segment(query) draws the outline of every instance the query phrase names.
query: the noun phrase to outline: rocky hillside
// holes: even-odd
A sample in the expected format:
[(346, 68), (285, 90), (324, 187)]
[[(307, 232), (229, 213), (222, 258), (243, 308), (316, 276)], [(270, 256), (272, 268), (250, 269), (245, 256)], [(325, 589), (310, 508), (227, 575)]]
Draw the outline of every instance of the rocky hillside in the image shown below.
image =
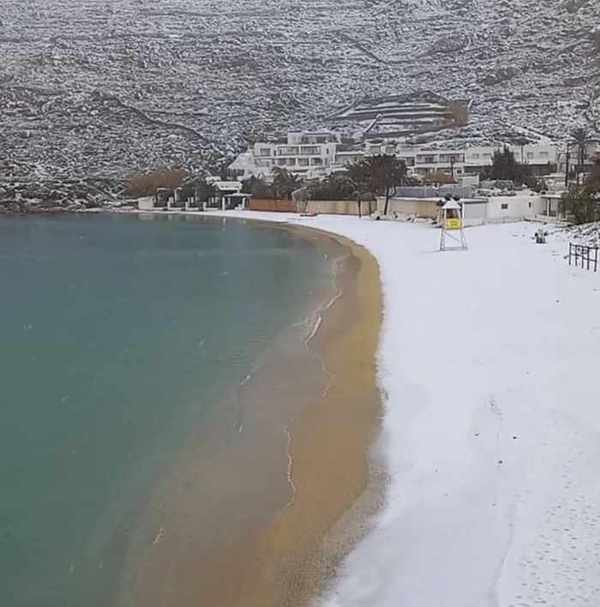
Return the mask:
[(514, 130), (560, 139), (575, 125), (600, 123), (600, 26), (599, 0), (318, 0), (94, 0), (2, 0), (0, 14), (0, 178), (113, 177), (151, 166), (181, 164), (199, 168), (220, 155), (233, 153), (248, 140), (287, 126), (323, 126), (338, 110), (366, 96), (396, 95), (427, 89), (451, 99), (471, 100), (471, 126), (451, 135), (471, 138), (488, 137)]

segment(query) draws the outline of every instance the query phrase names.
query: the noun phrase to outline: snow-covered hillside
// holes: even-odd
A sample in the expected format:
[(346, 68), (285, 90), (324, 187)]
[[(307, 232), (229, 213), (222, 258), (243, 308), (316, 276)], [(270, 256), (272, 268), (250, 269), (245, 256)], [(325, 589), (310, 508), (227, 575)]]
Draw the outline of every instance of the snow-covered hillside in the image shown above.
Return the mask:
[(119, 174), (135, 168), (168, 164), (204, 165), (211, 156), (235, 151), (249, 139), (288, 126), (320, 126), (336, 111), (361, 98), (429, 89), (448, 98), (472, 100), (470, 137), (498, 135), (518, 125), (559, 139), (575, 124), (597, 121), (600, 55), (600, 3), (596, 0), (307, 0), (204, 0), (85, 0), (4, 0), (0, 11), (0, 135), (3, 141), (0, 173), (27, 174)]

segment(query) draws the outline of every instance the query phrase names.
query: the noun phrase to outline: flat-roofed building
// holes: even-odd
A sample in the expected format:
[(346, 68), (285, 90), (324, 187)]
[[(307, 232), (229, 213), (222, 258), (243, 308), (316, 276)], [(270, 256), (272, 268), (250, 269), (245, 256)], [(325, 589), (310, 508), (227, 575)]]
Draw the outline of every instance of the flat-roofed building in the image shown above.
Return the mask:
[(322, 177), (331, 172), (331, 168), (336, 164), (336, 151), (340, 140), (340, 136), (330, 131), (289, 131), (286, 141), (276, 142), (257, 142), (245, 153), (241, 155), (229, 166), (229, 170), (239, 178), (245, 179), (251, 176), (261, 176), (270, 180), (272, 170), (277, 167), (283, 168), (297, 175), (311, 178)]
[(497, 151), (501, 151), (506, 147), (513, 153), (516, 161), (530, 166), (534, 175), (546, 175), (556, 171), (560, 155), (559, 149), (554, 143), (534, 143), (525, 145), (503, 144), (484, 146), (466, 146), (464, 153), (465, 173), (479, 173), (485, 168), (492, 165), (494, 155)]
[[(441, 141), (421, 145), (391, 138), (367, 139), (359, 143), (342, 142), (340, 133), (332, 131), (291, 131), (283, 141), (256, 142), (249, 150), (239, 155), (229, 168), (230, 172), (238, 178), (243, 179), (254, 176), (270, 179), (274, 167), (284, 168), (299, 176), (309, 178), (322, 178), (335, 171), (342, 171), (350, 164), (371, 156), (382, 155), (393, 155), (404, 161), (409, 175), (421, 178), (437, 174), (447, 174), (459, 180), (464, 174), (477, 175), (492, 164), (495, 151), (501, 151), (505, 146), (501, 143), (484, 146), (451, 144)], [(554, 172), (559, 161), (559, 148), (550, 142), (522, 145), (507, 145), (517, 161), (530, 166), (534, 175), (544, 175)]]

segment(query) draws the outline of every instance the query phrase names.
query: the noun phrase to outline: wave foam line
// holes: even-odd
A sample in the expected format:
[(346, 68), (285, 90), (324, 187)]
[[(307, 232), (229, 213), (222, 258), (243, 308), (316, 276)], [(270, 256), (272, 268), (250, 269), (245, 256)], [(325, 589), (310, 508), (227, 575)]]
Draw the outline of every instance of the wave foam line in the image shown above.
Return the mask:
[(305, 345), (308, 345), (310, 341), (314, 338), (318, 331), (322, 323), (322, 317), (319, 313), (316, 318), (311, 331), (305, 340)]
[(250, 373), (240, 382), (240, 386), (243, 386), (247, 384), (252, 378), (252, 373)]
[[(336, 292), (328, 302), (319, 308), (316, 315), (317, 317), (312, 329), (305, 341), (306, 346), (315, 337), (322, 323), (324, 313), (331, 309), (335, 304), (343, 295), (343, 291), (338, 288)], [(342, 258), (337, 258), (334, 263), (334, 276), (337, 276), (338, 272), (338, 268), (346, 257)]]
[(157, 545), (160, 543), (164, 536), (166, 532), (164, 528), (162, 527), (161, 527), (158, 532), (153, 541), (153, 545)]
[(288, 462), (287, 471), (287, 480), (289, 485), (291, 489), (291, 496), (289, 501), (286, 507), (290, 507), (294, 502), (297, 491), (297, 489), (293, 479), (293, 458), (291, 454), (292, 437), (288, 425), (284, 428), (287, 438), (287, 444), (286, 453)]

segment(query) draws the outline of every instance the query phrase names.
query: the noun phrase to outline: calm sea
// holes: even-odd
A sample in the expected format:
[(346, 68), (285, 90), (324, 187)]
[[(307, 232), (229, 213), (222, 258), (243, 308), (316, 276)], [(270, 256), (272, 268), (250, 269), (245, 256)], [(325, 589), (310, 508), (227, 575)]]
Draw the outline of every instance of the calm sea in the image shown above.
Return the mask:
[[(0, 218), (0, 606), (5, 607), (104, 607), (114, 604), (115, 589), (122, 583), (124, 562), (131, 558), (131, 537), (146, 500), (160, 483), (161, 474), (174, 465), (191, 433), (218, 419), (233, 386), (242, 385), (275, 338), (290, 327), (306, 321), (311, 301), (331, 283), (331, 266), (321, 248), (285, 229), (232, 220), (174, 217), (96, 216)], [(237, 420), (215, 425), (219, 432), (241, 433)], [(235, 419), (229, 409), (222, 419)]]

